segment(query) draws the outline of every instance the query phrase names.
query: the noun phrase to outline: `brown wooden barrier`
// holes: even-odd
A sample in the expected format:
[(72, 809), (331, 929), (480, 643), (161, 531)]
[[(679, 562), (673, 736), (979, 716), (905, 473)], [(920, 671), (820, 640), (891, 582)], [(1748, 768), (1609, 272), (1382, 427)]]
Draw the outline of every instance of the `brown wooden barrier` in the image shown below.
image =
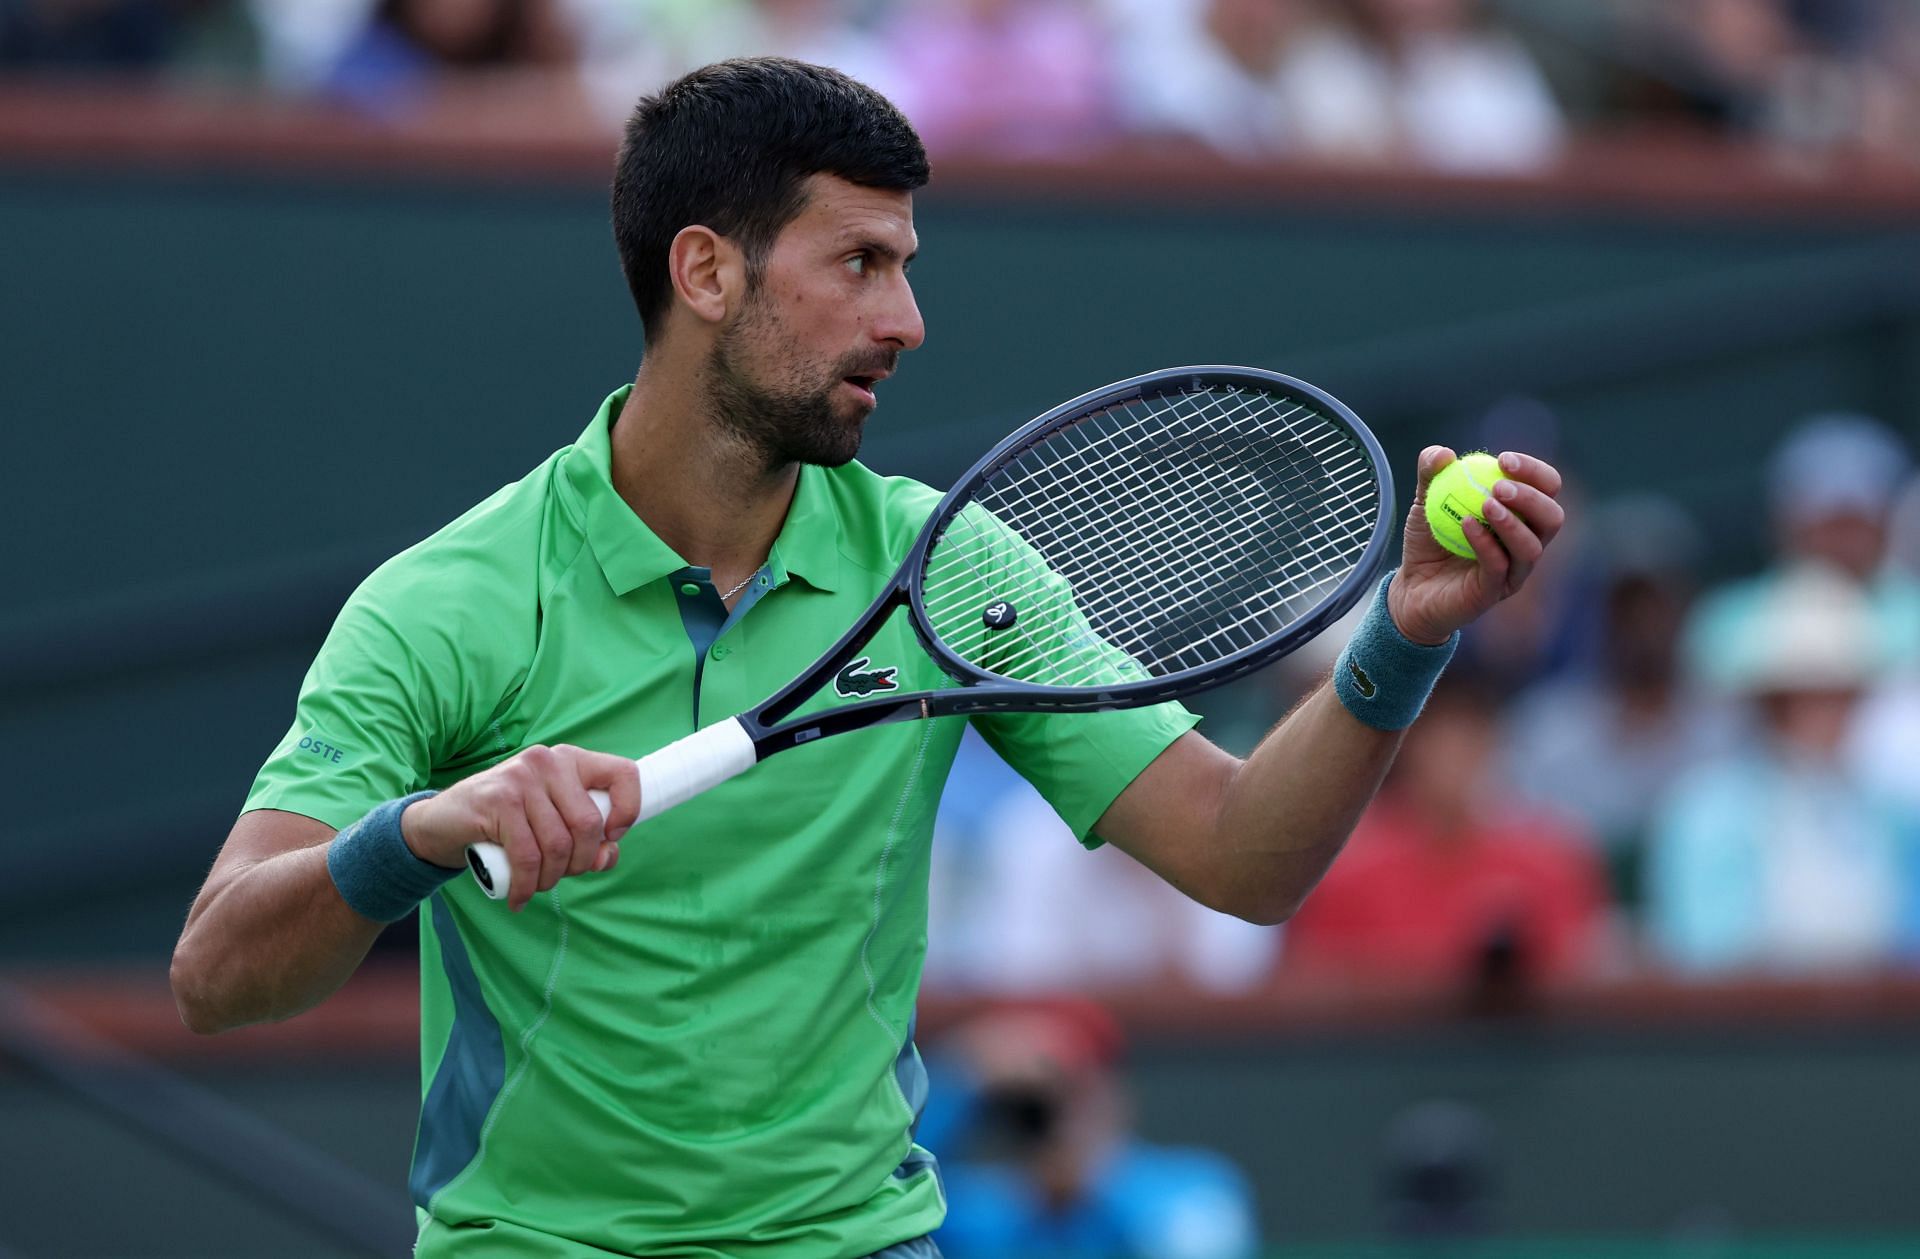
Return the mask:
[[(1283, 981), (1257, 993), (1223, 998), (1165, 985), (1089, 994), (1115, 1013), (1132, 1040), (1144, 1042), (1303, 1042), (1438, 1030), (1478, 1021), (1585, 1031), (1722, 1035), (1728, 1030), (1861, 1031), (1920, 1025), (1920, 974), (1893, 973), (1829, 981), (1751, 979), (1709, 983), (1683, 982), (1655, 975), (1534, 990), (1490, 1001), (1484, 995), (1417, 987)], [(322, 1005), (285, 1023), (248, 1028), (210, 1038), (193, 1036), (180, 1024), (163, 973), (105, 970), (15, 973), (8, 979), (36, 1003), (91, 1034), (157, 1058), (205, 1062), (316, 1058), (337, 1062), (403, 1057), (417, 1052), (418, 985), (411, 966), (388, 964), (368, 967)], [(922, 1000), (921, 1035), (931, 1042), (945, 1028), (996, 1003), (988, 998), (927, 993)]]
[[(1529, 176), (1458, 176), (1387, 167), (1319, 162), (1239, 163), (1184, 144), (1121, 144), (1073, 161), (1016, 162), (936, 154), (937, 193), (1019, 198), (1095, 197), (1161, 204), (1246, 201), (1414, 203), (1452, 209), (1637, 210), (1660, 214), (1841, 217), (1889, 225), (1920, 223), (1920, 167), (1839, 157), (1817, 157), (1719, 141), (1695, 132), (1635, 132), (1583, 136), (1548, 171)], [(378, 120), (316, 103), (257, 95), (167, 92), (106, 81), (0, 83), (0, 163), (222, 168), (524, 182), (603, 183), (617, 138), (560, 79), (506, 75), (455, 83), (399, 120)]]

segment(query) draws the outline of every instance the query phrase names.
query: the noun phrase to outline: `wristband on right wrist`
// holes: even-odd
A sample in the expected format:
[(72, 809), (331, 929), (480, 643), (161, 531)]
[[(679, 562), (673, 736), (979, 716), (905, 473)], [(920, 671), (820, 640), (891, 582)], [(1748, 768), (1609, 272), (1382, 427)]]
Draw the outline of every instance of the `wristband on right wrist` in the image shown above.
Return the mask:
[(356, 912), (377, 922), (392, 923), (404, 917), (433, 892), (461, 872), (419, 859), (407, 845), (401, 829), (401, 816), (408, 805), (436, 794), (423, 791), (378, 805), (362, 819), (338, 833), (328, 846), (327, 869), (343, 900)]
[(1387, 590), (1397, 570), (1390, 571), (1380, 582), (1366, 614), (1334, 666), (1334, 691), (1344, 707), (1362, 723), (1386, 731), (1399, 731), (1413, 724), (1461, 638), (1457, 630), (1445, 643), (1434, 645), (1414, 643), (1399, 632), (1388, 609)]

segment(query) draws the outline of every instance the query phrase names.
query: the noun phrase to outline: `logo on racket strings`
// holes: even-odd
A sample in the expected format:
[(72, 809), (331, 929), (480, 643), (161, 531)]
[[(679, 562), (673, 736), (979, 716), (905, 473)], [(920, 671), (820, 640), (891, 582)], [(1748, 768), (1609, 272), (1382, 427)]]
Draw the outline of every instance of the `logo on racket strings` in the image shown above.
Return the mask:
[(851, 661), (835, 675), (834, 686), (837, 693), (846, 698), (860, 698), (877, 693), (899, 690), (896, 667), (870, 668), (870, 657), (860, 657)]

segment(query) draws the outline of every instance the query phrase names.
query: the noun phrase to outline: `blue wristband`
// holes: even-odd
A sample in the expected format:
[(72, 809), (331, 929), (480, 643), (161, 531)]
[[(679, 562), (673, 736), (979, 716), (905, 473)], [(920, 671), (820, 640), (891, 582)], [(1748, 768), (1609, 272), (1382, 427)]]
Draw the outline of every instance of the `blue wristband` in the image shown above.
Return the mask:
[(402, 836), (401, 815), (408, 805), (436, 794), (430, 790), (382, 803), (357, 822), (337, 834), (328, 847), (327, 864), (333, 882), (348, 906), (365, 917), (388, 924), (404, 917), (435, 890), (461, 873), (415, 857)]
[(1407, 728), (1417, 718), (1442, 671), (1452, 657), (1460, 637), (1457, 631), (1444, 643), (1432, 645), (1414, 643), (1400, 633), (1388, 609), (1387, 591), (1395, 570), (1382, 579), (1366, 615), (1334, 666), (1333, 689), (1346, 709), (1364, 724), (1389, 732)]

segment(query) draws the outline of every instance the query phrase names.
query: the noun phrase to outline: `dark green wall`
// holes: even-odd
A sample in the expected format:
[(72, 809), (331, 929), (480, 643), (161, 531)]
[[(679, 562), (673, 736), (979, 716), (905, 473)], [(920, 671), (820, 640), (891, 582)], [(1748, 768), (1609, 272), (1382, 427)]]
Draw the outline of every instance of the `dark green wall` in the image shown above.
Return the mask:
[[(0, 170), (0, 354), (16, 484), (8, 487), (10, 613), (232, 567), (272, 564), (341, 547), (381, 548), (424, 532), (576, 434), (604, 392), (631, 376), (639, 348), (596, 190), (219, 178), (56, 175)], [(913, 271), (931, 336), (887, 390), (868, 445), (869, 462), (937, 478), (1014, 421), (1111, 378), (1182, 361), (1245, 361), (1287, 369), (1326, 364), (1332, 350), (1859, 244), (1860, 228), (1402, 209), (1130, 209), (1094, 204), (1016, 205), (935, 191), (921, 195), (922, 257)], [(1846, 334), (1739, 364), (1745, 389), (1703, 367), (1574, 395), (1574, 454), (1611, 482), (1626, 471), (1603, 456), (1620, 439), (1672, 439), (1672, 417), (1715, 439), (1770, 431), (1808, 405), (1875, 402), (1869, 344)], [(1449, 431), (1450, 418), (1395, 407), (1381, 425), (1404, 444)], [(1395, 365), (1390, 353), (1377, 366), (1341, 360), (1328, 387), (1365, 397)]]
[[(1913, 1028), (1787, 1029), (1732, 1026), (1675, 1032), (1466, 1025), (1360, 1036), (1232, 1043), (1151, 1042), (1136, 1046), (1129, 1068), (1142, 1133), (1159, 1142), (1225, 1151), (1254, 1179), (1264, 1235), (1284, 1255), (1303, 1242), (1391, 1236), (1383, 1192), (1385, 1132), (1410, 1107), (1440, 1098), (1470, 1106), (1485, 1120), (1491, 1173), (1487, 1223), (1495, 1236), (1639, 1239), (1645, 1249), (1610, 1252), (1617, 1259), (1676, 1255), (1733, 1259), (1736, 1243), (1777, 1236), (1920, 1238), (1920, 1198), (1911, 1187), (1920, 1139), (1920, 1099), (1910, 1082), (1920, 1037)], [(0, 1244), (34, 1256), (348, 1254), (172, 1153), (30, 1079), (0, 1071), (0, 1164), (9, 1170), (0, 1194)], [(404, 1181), (419, 1087), (412, 1061), (242, 1063), (192, 1073), (195, 1082), (393, 1190), (395, 1227), (405, 1233)], [(1545, 1243), (1531, 1253), (1547, 1259), (1571, 1252)], [(99, 1209), (102, 1186), (112, 1186), (113, 1210)], [(1838, 1253), (1816, 1244), (1802, 1255)]]
[[(361, 573), (575, 436), (605, 392), (631, 377), (639, 344), (594, 186), (32, 169), (0, 167), (0, 414), (7, 435), (0, 725), (18, 795), (0, 852), (16, 869), (0, 896), (0, 955), (152, 954), (163, 945), (262, 756), (285, 726), (297, 680), (332, 611)], [(1750, 561), (1760, 538), (1750, 504), (1765, 440), (1796, 415), (1823, 405), (1887, 406), (1910, 428), (1920, 416), (1910, 267), (1889, 315), (1876, 287), (1916, 257), (1911, 241), (1845, 223), (1425, 207), (1016, 201), (938, 186), (919, 199), (923, 253), (913, 272), (931, 336), (886, 389), (864, 453), (872, 465), (941, 481), (1010, 425), (1071, 394), (1129, 373), (1184, 361), (1250, 362), (1295, 371), (1342, 394), (1380, 427), (1404, 475), (1420, 443), (1472, 441), (1475, 409), (1515, 389), (1540, 391), (1565, 414), (1563, 462), (1603, 492), (1649, 484), (1684, 494), (1706, 516), (1728, 566)]]

